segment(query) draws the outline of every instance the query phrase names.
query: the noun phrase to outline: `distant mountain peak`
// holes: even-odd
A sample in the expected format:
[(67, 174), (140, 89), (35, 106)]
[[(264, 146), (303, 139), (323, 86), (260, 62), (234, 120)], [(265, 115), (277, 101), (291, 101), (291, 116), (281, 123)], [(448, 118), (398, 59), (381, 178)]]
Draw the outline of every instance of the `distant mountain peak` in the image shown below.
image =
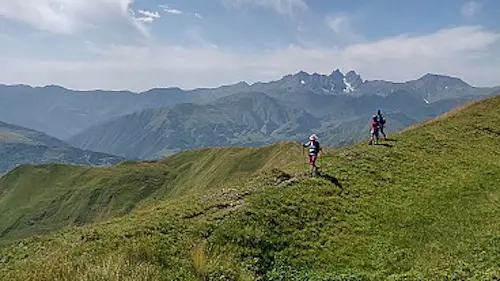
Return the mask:
[(340, 75), (344, 76), (344, 74), (339, 70), (341, 69), (336, 68), (338, 69), (336, 69), (329, 75), (331, 76)]
[(250, 86), (250, 84), (249, 84), (245, 81), (241, 81), (237, 83), (234, 85), (243, 86)]
[(324, 95), (327, 94), (345, 94), (355, 92), (358, 88), (362, 86), (363, 82), (359, 74), (352, 70), (345, 75), (337, 68), (328, 75), (316, 73), (310, 74), (302, 70), (292, 74), (285, 76), (280, 80), (273, 83), (281, 83), (283, 88), (293, 90), (297, 88), (305, 88), (315, 93)]
[(463, 84), (466, 84), (467, 86), (471, 86), (465, 82), (461, 79), (456, 77), (445, 75), (432, 73), (428, 73), (423, 76), (420, 78), (416, 80), (419, 81), (436, 81), (441, 80), (451, 82), (455, 82)]
[(453, 89), (460, 88), (472, 88), (472, 86), (465, 82), (461, 79), (456, 77), (439, 74), (431, 73), (427, 73), (419, 79), (407, 82), (407, 83), (417, 87), (421, 87), (425, 85), (426, 87), (439, 88)]
[(345, 75), (345, 79), (344, 83), (345, 83), (351, 91), (353, 91), (360, 88), (363, 84), (364, 83), (360, 75), (353, 70), (351, 70)]
[(310, 74), (306, 72), (301, 70), (302, 71), (300, 71), (293, 75), (293, 77), (304, 79), (302, 78), (306, 78), (312, 75), (310, 75)]
[(406, 82), (405, 85), (409, 86), (412, 90), (420, 93), (426, 103), (431, 103), (437, 100), (449, 97), (460, 96), (468, 96), (473, 95), (478, 90), (459, 78), (440, 74), (428, 73), (419, 78), (419, 79)]

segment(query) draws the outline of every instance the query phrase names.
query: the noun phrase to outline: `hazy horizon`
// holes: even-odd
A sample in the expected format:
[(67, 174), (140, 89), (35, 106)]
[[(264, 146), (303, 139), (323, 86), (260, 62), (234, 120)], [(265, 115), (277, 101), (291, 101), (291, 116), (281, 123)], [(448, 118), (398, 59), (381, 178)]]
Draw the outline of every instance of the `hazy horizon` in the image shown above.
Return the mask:
[[(105, 88), (75, 88), (67, 87), (63, 85), (53, 84), (45, 84), (39, 85), (25, 84), (21, 83), (15, 84), (0, 83), (0, 85), (9, 86), (26, 86), (36, 88), (41, 88), (54, 86), (55, 87), (61, 87), (73, 91), (109, 91), (118, 92), (122, 91), (135, 93), (139, 94), (155, 89), (167, 89), (176, 88), (180, 89), (184, 91), (189, 91), (201, 89), (213, 89), (221, 87), (234, 85), (240, 83), (246, 83), (251, 86), (256, 83), (268, 83), (278, 81), (288, 75), (294, 75), (299, 72), (284, 74), (277, 78), (272, 79), (265, 81), (256, 81), (252, 82), (244, 81), (234, 81), (233, 83), (229, 83), (218, 85), (211, 87), (204, 87), (184, 88), (176, 86), (164, 86), (147, 88), (139, 91), (135, 91), (130, 89), (120, 88), (111, 89)], [(404, 80), (398, 81), (386, 79), (366, 79), (362, 74), (357, 72), (361, 77), (365, 81), (384, 81), (396, 83), (403, 83), (421, 78), (427, 74), (446, 76), (460, 79), (466, 83), (474, 87), (486, 87), (484, 88), (493, 87), (499, 87), (500, 83), (498, 84), (486, 85), (476, 85), (472, 84), (465, 80), (460, 77), (457, 77), (443, 73), (424, 73), (419, 76), (413, 78), (408, 80)], [(309, 75), (316, 74), (324, 75), (328, 76), (331, 73), (308, 73)], [(344, 75), (349, 71), (341, 71)]]

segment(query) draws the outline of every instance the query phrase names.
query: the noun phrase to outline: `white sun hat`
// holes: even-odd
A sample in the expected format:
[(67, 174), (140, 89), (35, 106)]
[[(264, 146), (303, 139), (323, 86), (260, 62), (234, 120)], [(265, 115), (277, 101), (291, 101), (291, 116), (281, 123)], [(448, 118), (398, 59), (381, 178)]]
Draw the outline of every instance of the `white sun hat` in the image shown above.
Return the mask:
[(312, 140), (317, 140), (318, 138), (319, 137), (315, 134), (312, 134), (309, 139)]

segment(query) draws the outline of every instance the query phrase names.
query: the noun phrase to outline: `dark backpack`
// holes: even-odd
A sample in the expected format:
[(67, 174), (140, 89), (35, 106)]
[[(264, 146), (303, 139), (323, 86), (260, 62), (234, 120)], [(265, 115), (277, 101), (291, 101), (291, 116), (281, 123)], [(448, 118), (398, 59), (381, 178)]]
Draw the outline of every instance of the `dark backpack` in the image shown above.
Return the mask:
[(320, 145), (318, 141), (310, 141), (309, 150), (310, 153), (318, 154), (320, 149)]
[(384, 125), (386, 121), (382, 116), (383, 115), (377, 115), (377, 123), (382, 124), (380, 125)]

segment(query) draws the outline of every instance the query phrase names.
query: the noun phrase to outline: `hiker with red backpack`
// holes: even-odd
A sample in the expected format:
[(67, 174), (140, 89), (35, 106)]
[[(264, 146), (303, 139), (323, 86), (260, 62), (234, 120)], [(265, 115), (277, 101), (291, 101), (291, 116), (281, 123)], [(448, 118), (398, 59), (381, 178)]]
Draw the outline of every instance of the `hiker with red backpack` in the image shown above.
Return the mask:
[(379, 141), (379, 129), (380, 129), (378, 120), (377, 119), (377, 115), (373, 115), (371, 122), (371, 128), (370, 133), (371, 131), (371, 136), (370, 140), (369, 145), (373, 145), (374, 140), (377, 145)]
[(318, 157), (318, 155), (322, 149), (318, 141), (318, 137), (316, 134), (312, 134), (314, 135), (311, 135), (308, 142), (302, 144), (303, 147), (309, 147), (309, 163), (311, 167), (311, 175), (316, 175), (318, 168), (316, 165), (316, 161)]

